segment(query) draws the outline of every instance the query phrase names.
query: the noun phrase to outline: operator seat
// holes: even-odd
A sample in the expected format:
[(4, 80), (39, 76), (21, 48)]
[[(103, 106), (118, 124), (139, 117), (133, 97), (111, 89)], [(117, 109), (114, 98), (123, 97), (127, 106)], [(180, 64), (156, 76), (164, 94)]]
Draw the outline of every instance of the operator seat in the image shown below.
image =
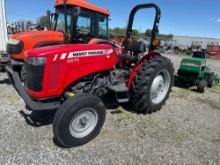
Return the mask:
[(146, 45), (143, 41), (139, 41), (133, 40), (125, 44), (125, 52), (129, 52), (127, 54), (125, 53), (120, 56), (120, 59), (123, 60), (127, 60), (131, 62), (136, 62), (141, 58), (139, 57), (143, 56), (146, 51), (147, 46)]
[(192, 57), (199, 58), (203, 58), (203, 59), (207, 58), (207, 56), (205, 52), (201, 51), (195, 51), (192, 56)]
[(125, 50), (127, 50), (133, 52), (134, 55), (138, 55), (140, 53), (145, 53), (146, 51), (146, 44), (142, 41), (138, 41), (134, 40), (125, 46)]

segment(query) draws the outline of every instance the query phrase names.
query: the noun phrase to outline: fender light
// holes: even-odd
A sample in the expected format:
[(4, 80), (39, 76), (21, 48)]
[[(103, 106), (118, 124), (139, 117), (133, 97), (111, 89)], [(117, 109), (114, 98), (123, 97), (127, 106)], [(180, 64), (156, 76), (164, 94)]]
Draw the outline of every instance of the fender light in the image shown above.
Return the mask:
[(26, 59), (26, 63), (30, 65), (36, 66), (40, 66), (45, 64), (47, 60), (46, 57), (29, 57)]

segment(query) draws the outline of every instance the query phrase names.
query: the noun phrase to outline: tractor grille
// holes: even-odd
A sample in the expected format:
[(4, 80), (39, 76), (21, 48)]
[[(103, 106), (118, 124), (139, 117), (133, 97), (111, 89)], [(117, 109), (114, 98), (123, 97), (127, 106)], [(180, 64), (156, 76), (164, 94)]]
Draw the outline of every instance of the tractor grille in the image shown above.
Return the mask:
[(44, 71), (45, 65), (33, 66), (35, 65), (27, 64), (26, 62), (25, 67), (26, 76), (25, 79), (25, 85), (28, 89), (36, 92), (40, 92), (42, 89), (43, 81)]
[(24, 44), (22, 43), (24, 42), (19, 42), (19, 43), (15, 45), (16, 44), (9, 44), (8, 42), (7, 46), (7, 50), (8, 54), (18, 54), (22, 52)]
[(191, 71), (183, 70), (179, 70), (178, 73), (179, 76), (181, 76), (194, 77), (196, 78), (200, 75), (198, 74), (200, 73)]

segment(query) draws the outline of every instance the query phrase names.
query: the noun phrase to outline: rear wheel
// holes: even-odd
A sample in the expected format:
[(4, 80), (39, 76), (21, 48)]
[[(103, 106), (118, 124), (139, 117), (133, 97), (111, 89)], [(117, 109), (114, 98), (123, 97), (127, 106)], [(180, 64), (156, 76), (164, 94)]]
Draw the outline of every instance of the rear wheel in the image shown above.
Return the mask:
[(213, 86), (215, 82), (215, 75), (213, 73), (209, 75), (207, 79), (208, 88), (209, 86), (210, 88), (213, 87)]
[(134, 108), (136, 112), (143, 113), (151, 113), (161, 109), (168, 97), (174, 82), (174, 70), (173, 65), (169, 59), (165, 57), (159, 56), (158, 56), (149, 60), (145, 60), (144, 63), (139, 70), (133, 82), (133, 96), (131, 101), (133, 102)]
[(207, 89), (207, 81), (204, 80), (200, 80), (197, 85), (197, 91), (201, 93), (205, 93)]
[(98, 97), (90, 95), (79, 95), (81, 96), (76, 96), (70, 99), (63, 103), (63, 104), (56, 113), (54, 118), (53, 127), (54, 137), (56, 141), (60, 145), (67, 148), (78, 146), (82, 145), (88, 142), (94, 138), (98, 135), (103, 125), (105, 120), (106, 112), (105, 107), (101, 100)]

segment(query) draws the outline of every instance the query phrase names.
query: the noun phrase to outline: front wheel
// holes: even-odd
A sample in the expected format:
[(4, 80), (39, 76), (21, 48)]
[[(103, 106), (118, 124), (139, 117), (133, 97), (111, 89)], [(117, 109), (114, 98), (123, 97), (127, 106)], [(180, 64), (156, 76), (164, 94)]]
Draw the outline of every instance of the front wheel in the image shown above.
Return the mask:
[(0, 71), (5, 72), (5, 68), (6, 67), (2, 66), (0, 67)]
[(139, 70), (133, 82), (133, 91), (131, 100), (133, 103), (135, 111), (139, 113), (151, 113), (161, 109), (168, 97), (174, 82), (174, 70), (173, 65), (169, 59), (165, 57), (159, 56), (158, 56), (149, 60), (145, 60), (144, 63)]
[(90, 95), (79, 95), (81, 96), (76, 96), (70, 99), (63, 103), (63, 104), (58, 110), (55, 115), (53, 125), (54, 139), (55, 137), (56, 142), (63, 147), (68, 148), (82, 145), (90, 141), (98, 135), (103, 125), (105, 120), (106, 112), (105, 107), (101, 100), (98, 97)]
[(214, 83), (215, 85), (215, 74), (213, 73), (209, 75), (208, 74), (207, 83), (208, 87), (211, 87), (209, 88), (213, 87)]
[(197, 85), (197, 91), (200, 93), (205, 93), (207, 89), (207, 81), (203, 80), (200, 80)]

